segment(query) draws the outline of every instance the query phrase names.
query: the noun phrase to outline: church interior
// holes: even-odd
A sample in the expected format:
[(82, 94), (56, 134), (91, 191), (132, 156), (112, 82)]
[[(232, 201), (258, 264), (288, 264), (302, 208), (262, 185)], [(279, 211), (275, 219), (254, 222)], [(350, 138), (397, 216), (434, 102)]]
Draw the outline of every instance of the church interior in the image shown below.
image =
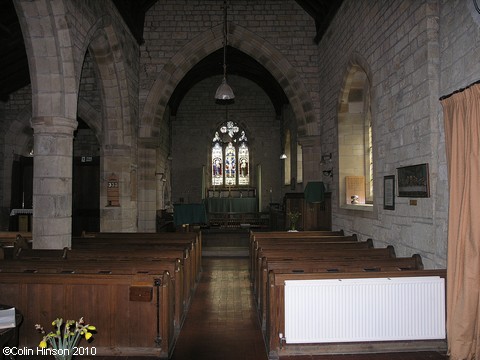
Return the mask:
[[(84, 358), (104, 356), (198, 359), (396, 359), (475, 360), (480, 352), (480, 234), (478, 205), (480, 168), (480, 4), (474, 0), (4, 0), (0, 12), (0, 280), (0, 348), (33, 349), (42, 339), (34, 324), (48, 324), (57, 317), (85, 318), (98, 326), (92, 341), (82, 340), (88, 352), (79, 355)], [(2, 327), (2, 309), (15, 308), (13, 326)], [(3, 351), (4, 359), (22, 357)], [(340, 281), (346, 286), (327, 287)]]

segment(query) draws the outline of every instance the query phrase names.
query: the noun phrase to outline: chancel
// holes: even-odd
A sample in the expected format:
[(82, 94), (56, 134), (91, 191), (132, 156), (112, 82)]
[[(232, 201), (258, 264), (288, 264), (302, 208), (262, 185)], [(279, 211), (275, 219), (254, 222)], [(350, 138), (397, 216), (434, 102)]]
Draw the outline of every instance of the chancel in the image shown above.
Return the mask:
[(480, 15), (478, 0), (439, 1), (301, 0), (5, 0), (0, 13), (0, 190), (0, 307), (14, 308), (23, 319), (0, 342), (3, 346), (35, 348), (42, 339), (34, 324), (48, 324), (58, 318), (73, 319), (83, 316), (99, 330), (90, 343), (99, 356), (152, 356), (177, 360), (210, 358), (287, 360), (299, 355), (328, 360), (349, 352), (359, 359), (390, 359), (405, 351), (411, 359), (473, 359), (480, 354), (478, 300), (480, 239), (478, 202), (480, 65), (478, 58)]

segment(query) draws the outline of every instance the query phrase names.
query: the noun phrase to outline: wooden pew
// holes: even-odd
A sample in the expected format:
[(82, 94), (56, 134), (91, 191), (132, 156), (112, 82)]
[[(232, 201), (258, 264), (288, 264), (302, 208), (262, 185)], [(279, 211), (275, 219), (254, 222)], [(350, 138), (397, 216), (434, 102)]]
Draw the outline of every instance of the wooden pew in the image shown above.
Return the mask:
[[(374, 279), (379, 278), (387, 280), (395, 278), (409, 278), (404, 281), (417, 278), (423, 279), (428, 278), (446, 278), (446, 269), (434, 270), (390, 271), (377, 273), (363, 272), (354, 272), (342, 273), (339, 279), (339, 274), (325, 273), (280, 273), (272, 271), (269, 273), (267, 298), (268, 302), (266, 317), (265, 342), (270, 357), (307, 354), (311, 355), (340, 352), (376, 352), (417, 350), (421, 347), (430, 350), (445, 351), (445, 339), (434, 337), (417, 341), (410, 340), (378, 341), (344, 342), (340, 344), (333, 342), (328, 343), (318, 342), (305, 343), (301, 342), (290, 342), (285, 338), (286, 330), (286, 307), (285, 290), (286, 282), (293, 280), (307, 281), (314, 280), (334, 280), (338, 283), (345, 279)], [(398, 304), (403, 306), (409, 303), (410, 299), (404, 299), (395, 298), (389, 305)], [(349, 314), (349, 304), (355, 305), (360, 299), (348, 299), (345, 306), (345, 314)], [(329, 308), (322, 308), (318, 314), (322, 315), (329, 314)], [(312, 321), (321, 324), (321, 320), (312, 314)], [(414, 294), (420, 297), (424, 295), (422, 289)], [(437, 312), (444, 315), (444, 309), (439, 306)], [(400, 323), (394, 322), (388, 325), (394, 327)], [(331, 295), (331, 291), (321, 293)], [(440, 293), (440, 303), (444, 295)], [(438, 325), (443, 323), (439, 318)], [(309, 298), (315, 303), (315, 298)], [(438, 300), (434, 295), (433, 300)]]
[(172, 249), (154, 246), (149, 248), (139, 247), (129, 247), (121, 249), (100, 248), (92, 250), (76, 249), (51, 250), (47, 249), (42, 250), (34, 249), (20, 250), (16, 255), (16, 259), (31, 260), (49, 260), (62, 259), (71, 261), (73, 260), (102, 263), (106, 261), (121, 261), (126, 262), (134, 260), (139, 261), (154, 261), (169, 260), (173, 262), (180, 260), (183, 271), (182, 291), (183, 297), (184, 307), (188, 308), (196, 284), (195, 280), (194, 265), (189, 254), (189, 249), (180, 247)]
[(27, 249), (32, 247), (31, 233), (21, 232), (0, 232), (0, 248), (2, 251), (3, 257), (11, 257), (12, 255), (17, 249), (22, 248)]
[(301, 233), (286, 233), (289, 234), (295, 234), (293, 238), (285, 235), (281, 237), (266, 237), (262, 232), (262, 237), (257, 237), (252, 231), (251, 234), (249, 247), (250, 265), (250, 269), (252, 273), (252, 277), (255, 269), (255, 262), (258, 256), (258, 248), (263, 244), (271, 243), (272, 244), (301, 243), (305, 242), (312, 243), (344, 243), (359, 242), (356, 234), (348, 236), (341, 236), (321, 235), (324, 233), (316, 231), (317, 232), (308, 232), (311, 236), (303, 237), (297, 234)]
[(189, 298), (195, 289), (197, 273), (196, 275), (196, 268), (195, 257), (191, 255), (189, 248), (185, 248), (181, 246), (177, 247), (161, 246), (156, 245), (154, 246), (127, 246), (120, 248), (113, 248), (115, 249), (101, 247), (93, 249), (72, 249), (67, 252), (67, 259), (88, 260), (92, 260), (102, 261), (106, 259), (117, 260), (130, 260), (134, 259), (155, 260), (169, 259), (172, 260), (181, 259), (183, 265), (186, 282), (184, 292)]
[(12, 246), (16, 239), (20, 237), (24, 238), (29, 243), (32, 239), (32, 233), (30, 232), (9, 231), (8, 231), (0, 231), (0, 246), (5, 245), (7, 245)]
[(189, 232), (185, 233), (181, 232), (169, 233), (131, 233), (119, 232), (109, 233), (105, 232), (97, 233), (88, 233), (84, 232), (82, 237), (72, 237), (72, 247), (74, 249), (110, 246), (119, 247), (127, 245), (171, 245), (188, 243), (192, 243), (192, 248), (191, 253), (194, 258), (196, 279), (198, 280), (201, 272), (202, 248), (202, 235), (200, 231), (198, 232)]
[(341, 236), (345, 236), (344, 232), (343, 230), (335, 231), (302, 231), (296, 232), (280, 231), (276, 231), (262, 232), (251, 230), (249, 236), (249, 247), (251, 251), (254, 247), (253, 243), (260, 239), (268, 239), (266, 238), (275, 239), (288, 239), (309, 238), (330, 237)]
[(249, 236), (249, 247), (251, 251), (254, 247), (254, 242), (261, 239), (287, 239), (310, 238), (331, 237), (340, 236), (345, 236), (344, 232), (343, 230), (335, 231), (302, 231), (296, 232), (280, 231), (276, 231), (262, 232), (251, 230)]
[(349, 259), (364, 258), (369, 259), (391, 257), (395, 257), (395, 252), (393, 246), (382, 248), (372, 248), (369, 242), (328, 243), (327, 243), (318, 243), (299, 244), (295, 246), (291, 245), (285, 245), (285, 248), (273, 246), (259, 247), (255, 253), (251, 273), (255, 293), (258, 282), (259, 271), (264, 257), (268, 260), (271, 259), (283, 260), (306, 259), (312, 258), (317, 259), (328, 259), (332, 258)]
[(95, 347), (97, 355), (124, 356), (152, 356), (168, 358), (172, 353), (175, 342), (174, 313), (174, 295), (170, 273), (166, 272), (153, 275), (143, 274), (125, 275), (103, 274), (70, 274), (0, 273), (0, 303), (11, 303), (23, 313), (24, 321), (20, 335), (20, 347), (36, 348), (42, 336), (35, 328), (35, 324), (41, 324), (48, 330), (52, 321), (58, 317), (66, 319), (78, 319), (82, 316), (89, 323), (96, 326), (98, 332), (94, 336), (94, 341), (91, 345), (84, 341), (79, 344), (85, 347)]
[(335, 250), (350, 249), (373, 248), (373, 242), (370, 238), (367, 242), (352, 241), (330, 242), (324, 240), (330, 238), (322, 238), (321, 240), (317, 239), (296, 239), (292, 241), (284, 239), (278, 242), (274, 239), (264, 239), (256, 242), (256, 246), (253, 251), (251, 263), (251, 276), (253, 280), (254, 292), (256, 292), (258, 282), (257, 282), (262, 259), (261, 255), (270, 250), (286, 250), (293, 256), (297, 250), (306, 250), (311, 249), (312, 251), (321, 250)]
[(339, 277), (346, 272), (371, 272), (400, 271), (423, 270), (423, 263), (420, 255), (415, 254), (411, 257), (377, 259), (351, 259), (347, 260), (341, 259), (311, 260), (274, 260), (268, 261), (263, 257), (262, 265), (259, 274), (258, 294), (256, 300), (259, 316), (262, 322), (262, 326), (265, 325), (267, 286), (268, 275), (271, 271), (281, 273), (290, 273), (294, 274), (303, 273), (337, 273)]
[[(185, 288), (184, 270), (181, 258), (174, 261), (170, 259), (144, 260), (145, 259), (115, 260), (90, 261), (88, 260), (68, 260), (65, 258), (46, 257), (26, 260), (6, 260), (0, 261), (0, 272), (5, 273), (56, 274), (102, 274), (125, 275), (133, 275), (137, 274), (154, 275), (167, 271), (171, 276), (173, 283), (175, 305), (174, 310), (174, 318), (176, 330), (180, 329), (185, 319), (190, 299), (188, 293), (184, 294)], [(37, 250), (36, 253), (46, 251), (49, 255), (58, 250)]]

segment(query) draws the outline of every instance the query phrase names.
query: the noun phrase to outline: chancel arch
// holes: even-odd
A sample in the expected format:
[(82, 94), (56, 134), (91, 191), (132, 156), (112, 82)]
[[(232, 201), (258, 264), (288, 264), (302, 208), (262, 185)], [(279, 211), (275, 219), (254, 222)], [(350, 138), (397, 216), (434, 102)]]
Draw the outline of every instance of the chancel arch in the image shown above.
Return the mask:
[[(232, 23), (229, 28), (229, 45), (238, 49), (256, 60), (265, 67), (282, 87), (292, 108), (299, 132), (306, 135), (311, 131), (307, 124), (315, 121), (314, 107), (309, 94), (302, 80), (295, 69), (279, 51), (265, 40), (248, 30), (236, 24)], [(169, 99), (180, 81), (195, 64), (209, 54), (223, 47), (222, 38), (223, 25), (219, 25), (201, 34), (183, 47), (181, 51), (174, 55), (169, 63), (165, 64), (156, 79), (148, 94), (141, 119), (140, 130), (140, 137), (151, 137), (157, 133), (160, 126), (159, 121), (164, 118), (163, 114), (166, 110)]]

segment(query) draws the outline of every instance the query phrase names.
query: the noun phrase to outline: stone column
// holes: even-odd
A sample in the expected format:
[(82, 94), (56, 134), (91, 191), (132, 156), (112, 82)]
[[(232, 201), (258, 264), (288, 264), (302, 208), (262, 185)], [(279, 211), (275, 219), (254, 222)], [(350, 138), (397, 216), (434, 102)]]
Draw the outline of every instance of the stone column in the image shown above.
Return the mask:
[(33, 221), (32, 232), (34, 248), (43, 249), (60, 249), (71, 246), (72, 218), (72, 170), (73, 148), (73, 133), (77, 126), (77, 122), (73, 119), (58, 117), (36, 117), (31, 120), (34, 131), (34, 158), (33, 191)]
[(303, 137), (298, 137), (298, 141), (302, 147), (303, 167), (304, 171), (303, 178), (304, 187), (311, 181), (325, 181), (323, 182), (329, 181), (324, 178), (320, 167), (321, 155), (321, 149), (320, 136), (301, 136)]

